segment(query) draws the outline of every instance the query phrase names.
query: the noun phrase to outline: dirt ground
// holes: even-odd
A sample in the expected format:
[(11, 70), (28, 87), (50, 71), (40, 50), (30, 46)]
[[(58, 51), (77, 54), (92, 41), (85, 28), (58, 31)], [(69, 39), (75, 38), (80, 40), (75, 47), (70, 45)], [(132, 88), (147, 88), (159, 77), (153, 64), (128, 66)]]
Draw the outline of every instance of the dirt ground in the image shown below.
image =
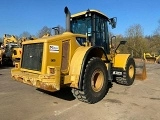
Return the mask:
[(10, 77), (10, 68), (0, 68), (0, 120), (159, 120), (160, 118), (160, 64), (147, 64), (147, 79), (143, 81), (136, 80), (132, 86), (124, 86), (113, 83), (113, 85), (110, 89), (105, 98), (101, 101), (95, 104), (89, 104), (83, 103), (75, 99), (72, 94), (70, 88), (66, 88), (54, 93), (46, 92), (27, 85), (21, 83), (13, 80)]

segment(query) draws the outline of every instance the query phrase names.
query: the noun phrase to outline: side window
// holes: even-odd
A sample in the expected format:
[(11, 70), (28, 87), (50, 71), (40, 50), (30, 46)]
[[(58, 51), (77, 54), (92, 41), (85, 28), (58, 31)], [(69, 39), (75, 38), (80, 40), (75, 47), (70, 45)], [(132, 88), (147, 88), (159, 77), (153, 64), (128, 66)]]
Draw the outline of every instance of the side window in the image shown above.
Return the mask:
[(76, 37), (76, 40), (81, 46), (84, 45), (85, 41), (86, 43), (86, 38), (82, 37)]
[(104, 44), (106, 40), (105, 39), (105, 20), (102, 18), (98, 16), (96, 16), (96, 38), (95, 42), (96, 46), (103, 46), (103, 44)]

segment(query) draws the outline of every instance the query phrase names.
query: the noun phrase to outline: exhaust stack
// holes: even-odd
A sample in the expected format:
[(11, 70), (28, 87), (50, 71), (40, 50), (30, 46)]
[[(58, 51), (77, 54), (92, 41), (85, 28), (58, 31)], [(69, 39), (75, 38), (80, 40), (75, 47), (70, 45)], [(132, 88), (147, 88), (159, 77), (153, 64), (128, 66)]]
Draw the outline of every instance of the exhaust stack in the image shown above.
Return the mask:
[(66, 15), (66, 32), (71, 32), (70, 22), (71, 14), (67, 6), (66, 8), (65, 6), (64, 11)]

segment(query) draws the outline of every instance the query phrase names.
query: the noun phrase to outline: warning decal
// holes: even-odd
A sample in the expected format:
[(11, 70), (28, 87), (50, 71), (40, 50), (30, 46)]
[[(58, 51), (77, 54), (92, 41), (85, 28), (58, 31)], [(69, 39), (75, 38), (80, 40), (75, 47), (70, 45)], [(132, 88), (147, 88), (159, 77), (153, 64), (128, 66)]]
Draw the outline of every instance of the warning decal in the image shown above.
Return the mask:
[(59, 53), (59, 46), (55, 45), (51, 45), (49, 46), (50, 52)]

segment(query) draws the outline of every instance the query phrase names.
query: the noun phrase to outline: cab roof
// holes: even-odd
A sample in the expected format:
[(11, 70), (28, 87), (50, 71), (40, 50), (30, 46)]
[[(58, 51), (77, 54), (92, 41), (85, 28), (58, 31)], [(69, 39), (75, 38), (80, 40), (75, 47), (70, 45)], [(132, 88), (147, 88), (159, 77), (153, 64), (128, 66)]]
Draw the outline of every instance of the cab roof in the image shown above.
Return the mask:
[[(100, 15), (105, 18), (109, 19), (106, 15), (101, 12), (97, 10), (91, 9), (92, 10), (88, 10), (92, 13), (96, 13)], [(89, 12), (87, 10), (82, 12), (81, 12), (71, 15), (71, 19), (72, 18), (85, 15), (87, 13), (85, 12)]]

